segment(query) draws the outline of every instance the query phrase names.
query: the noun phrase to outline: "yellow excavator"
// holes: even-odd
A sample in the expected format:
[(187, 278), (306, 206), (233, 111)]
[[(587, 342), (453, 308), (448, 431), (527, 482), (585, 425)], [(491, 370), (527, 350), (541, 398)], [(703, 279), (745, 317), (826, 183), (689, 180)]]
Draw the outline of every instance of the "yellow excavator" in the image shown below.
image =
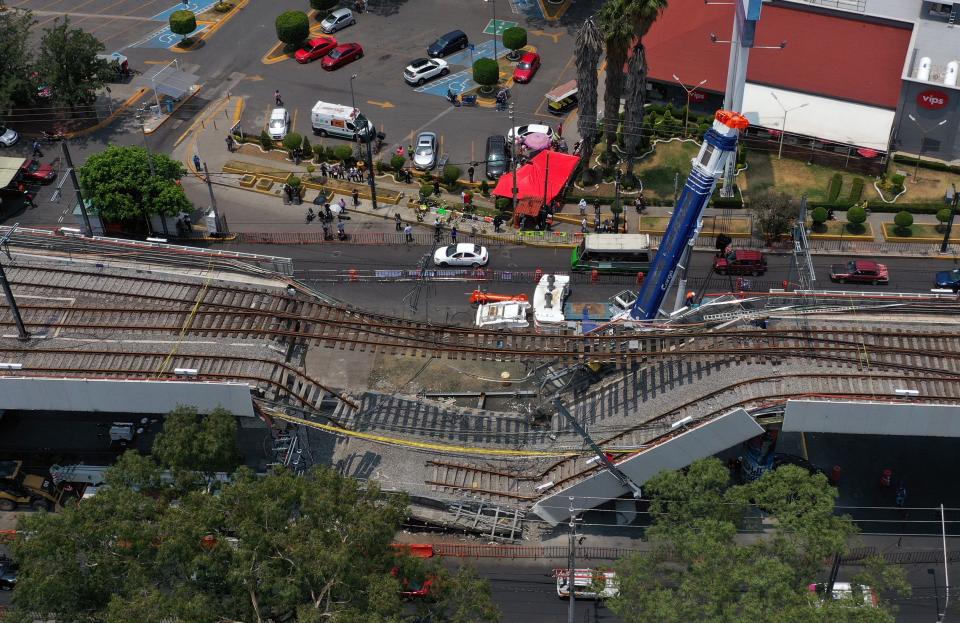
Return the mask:
[(35, 510), (47, 510), (52, 511), (61, 506), (61, 501), (66, 492), (58, 489), (51, 478), (40, 475), (25, 473), (22, 468), (22, 461), (0, 461), (0, 511), (14, 511), (20, 506), (28, 506)]

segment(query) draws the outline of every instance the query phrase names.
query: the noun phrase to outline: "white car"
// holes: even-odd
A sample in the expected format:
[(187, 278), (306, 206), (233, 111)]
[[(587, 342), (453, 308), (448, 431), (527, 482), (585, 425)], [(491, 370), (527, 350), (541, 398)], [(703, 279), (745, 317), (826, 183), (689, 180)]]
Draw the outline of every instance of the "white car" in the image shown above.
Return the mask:
[(4, 126), (0, 125), (0, 147), (10, 147), (17, 143), (20, 137), (17, 132)]
[(549, 135), (552, 141), (561, 139), (548, 125), (540, 124), (528, 124), (530, 125), (518, 126), (510, 129), (506, 136), (508, 145), (512, 145), (514, 140), (515, 135), (518, 142), (522, 142), (526, 136), (537, 133)]
[(403, 76), (405, 81), (409, 84), (420, 86), (427, 81), (436, 77), (446, 76), (449, 73), (448, 62), (442, 59), (419, 58), (412, 61), (406, 68)]
[(423, 132), (418, 135), (414, 151), (413, 163), (416, 168), (422, 170), (428, 170), (432, 169), (436, 166), (437, 156), (437, 137), (435, 133), (431, 132)]
[(281, 140), (286, 136), (290, 122), (289, 114), (285, 108), (279, 107), (272, 110), (268, 125), (268, 132), (271, 138), (275, 140)]
[(434, 254), (434, 264), (441, 267), (456, 266), (470, 266), (475, 268), (485, 266), (489, 261), (488, 250), (483, 246), (471, 243), (456, 243), (437, 249)]
[(322, 20), (321, 25), (322, 31), (327, 34), (332, 34), (348, 26), (356, 24), (356, 20), (349, 9), (341, 8), (332, 12)]

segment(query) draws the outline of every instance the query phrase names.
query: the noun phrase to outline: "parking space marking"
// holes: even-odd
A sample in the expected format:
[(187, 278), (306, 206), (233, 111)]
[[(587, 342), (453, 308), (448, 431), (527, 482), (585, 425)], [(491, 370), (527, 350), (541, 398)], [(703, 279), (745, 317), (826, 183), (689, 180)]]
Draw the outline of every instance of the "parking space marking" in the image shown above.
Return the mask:
[(290, 128), (290, 132), (295, 132), (296, 130), (296, 123), (298, 111), (298, 108), (295, 108), (293, 112), (293, 116), (291, 122)]
[(500, 20), (495, 20), (491, 19), (483, 30), (483, 34), (498, 36), (502, 35), (503, 31), (507, 29), (518, 25), (518, 22), (514, 21)]
[(451, 74), (422, 86), (415, 89), (415, 92), (428, 94), (445, 97), (448, 89), (457, 94), (465, 92), (478, 86), (472, 79), (472, 70), (464, 70), (456, 73)]

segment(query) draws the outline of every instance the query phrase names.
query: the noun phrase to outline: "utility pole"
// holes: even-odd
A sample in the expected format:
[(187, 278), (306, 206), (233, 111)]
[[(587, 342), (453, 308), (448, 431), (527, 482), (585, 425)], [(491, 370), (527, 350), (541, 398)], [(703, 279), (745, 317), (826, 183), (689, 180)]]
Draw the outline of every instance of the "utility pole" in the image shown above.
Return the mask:
[[(149, 145), (142, 116), (138, 114), (137, 119), (140, 124), (143, 141), (147, 156), (148, 165), (151, 178), (156, 176), (152, 154)], [(169, 236), (169, 233), (166, 221), (166, 217), (164, 214), (160, 214), (161, 225), (165, 236)], [(149, 221), (149, 217), (147, 215), (148, 231), (151, 229)]]
[[(25, 328), (21, 315), (12, 291), (1, 264), (0, 267), (0, 287), (3, 291), (13, 316), (18, 333), (18, 339), (22, 341), (28, 340), (30, 335)], [(9, 231), (0, 239), (0, 246), (9, 259), (12, 259), (8, 247), (8, 242), (19, 225), (18, 223), (13, 225)]]
[(509, 105), (509, 115), (511, 130), (513, 134), (511, 149), (512, 185), (512, 207), (514, 218), (516, 218), (518, 197), (517, 176), (517, 162), (518, 158), (517, 147), (517, 132), (513, 130), (515, 128), (514, 123), (514, 105), (511, 101)]
[(951, 206), (950, 217), (946, 225), (946, 229), (939, 253), (947, 253), (952, 229), (953, 221), (957, 210), (958, 202), (960, 199), (960, 195), (958, 195), (955, 184), (951, 184), (951, 190), (948, 190), (946, 197), (947, 202), (949, 202)]
[(358, 130), (361, 126), (364, 132), (368, 134), (366, 142), (366, 148), (367, 158), (366, 160), (369, 186), (370, 186), (372, 209), (377, 210), (378, 208), (376, 193), (372, 148), (373, 132), (369, 127), (369, 122), (362, 113), (358, 113), (356, 119)]
[(209, 194), (211, 208), (214, 214), (214, 220), (216, 228), (216, 234), (226, 234), (225, 228), (222, 225), (215, 198), (209, 172), (205, 161), (203, 164), (203, 169)]
[(938, 611), (938, 622), (941, 622), (945, 616), (949, 605), (950, 590), (948, 563), (946, 545), (946, 537), (945, 526), (944, 507), (942, 503), (940, 506), (941, 514), (942, 536), (942, 542), (944, 561), (944, 567), (945, 577), (944, 581), (945, 587), (945, 601), (942, 615)]
[(70, 178), (75, 190), (76, 196), (83, 219), (86, 231), (86, 235), (92, 237), (93, 233), (89, 217), (80, 188), (80, 187), (72, 161), (67, 145), (65, 140), (61, 140), (61, 146), (67, 168)]
[(567, 623), (575, 623), (575, 568), (576, 524), (575, 509), (573, 505), (574, 497), (569, 496), (569, 509), (570, 515), (569, 524), (568, 558), (567, 581), (567, 586), (569, 597)]

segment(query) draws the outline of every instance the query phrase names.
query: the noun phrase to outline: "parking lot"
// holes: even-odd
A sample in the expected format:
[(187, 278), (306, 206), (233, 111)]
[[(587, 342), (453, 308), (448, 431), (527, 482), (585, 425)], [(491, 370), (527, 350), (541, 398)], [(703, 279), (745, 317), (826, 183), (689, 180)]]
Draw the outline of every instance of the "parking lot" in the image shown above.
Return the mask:
[[(452, 107), (444, 97), (448, 88), (456, 92), (474, 87), (471, 67), (474, 59), (494, 55), (494, 31), (515, 24), (528, 29), (528, 44), (542, 55), (542, 66), (530, 84), (511, 85), (517, 125), (532, 123), (558, 124), (559, 119), (545, 112), (543, 95), (558, 84), (576, 77), (572, 61), (573, 35), (565, 29), (533, 24), (514, 2), (497, 0), (495, 7), (466, 0), (422, 0), (400, 4), (397, 11), (389, 15), (376, 12), (357, 15), (357, 23), (334, 34), (340, 43), (359, 42), (364, 48), (364, 57), (336, 70), (324, 71), (319, 60), (305, 65), (287, 60), (264, 67), (264, 81), (243, 83), (241, 95), (249, 96), (241, 126), (248, 132), (261, 131), (273, 105), (273, 91), (278, 88), (294, 122), (292, 131), (311, 136), (310, 110), (317, 100), (346, 105), (354, 104), (387, 135), (386, 142), (390, 149), (410, 144), (419, 131), (437, 132), (441, 154), (464, 169), (470, 161), (483, 160), (486, 137), (495, 134), (504, 135), (511, 126), (507, 112), (484, 107)], [(456, 28), (465, 31), (473, 48), (445, 56), (451, 74), (417, 87), (406, 84), (401, 73), (412, 59), (426, 56), (426, 47), (439, 36)], [(502, 59), (507, 52), (498, 36), (496, 43), (496, 55)], [(509, 78), (508, 70), (502, 67), (501, 80)]]
[[(213, 5), (216, 0), (191, 0), (186, 4), (172, 0), (14, 0), (9, 6), (32, 10), (37, 21), (35, 33), (41, 33), (43, 29), (53, 27), (55, 20), (68, 16), (72, 26), (78, 27), (95, 36), (103, 42), (108, 53), (132, 47), (145, 47), (166, 48), (178, 41), (180, 37), (169, 32), (168, 26), (169, 16), (173, 11), (186, 8), (199, 14)], [(202, 32), (204, 25), (198, 25), (197, 33)]]

